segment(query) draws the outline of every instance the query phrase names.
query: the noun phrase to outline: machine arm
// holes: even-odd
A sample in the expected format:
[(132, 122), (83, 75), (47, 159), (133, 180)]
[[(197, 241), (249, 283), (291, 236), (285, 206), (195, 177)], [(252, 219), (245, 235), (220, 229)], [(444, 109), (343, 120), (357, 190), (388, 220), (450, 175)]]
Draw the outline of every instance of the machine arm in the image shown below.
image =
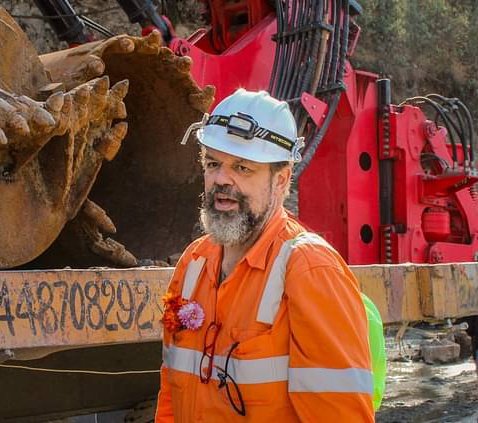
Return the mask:
[(61, 41), (65, 41), (70, 45), (76, 45), (85, 43), (91, 41), (85, 30), (86, 29), (85, 25), (78, 15), (76, 15), (74, 10), (68, 1), (69, 0), (35, 0), (35, 4), (43, 15), (50, 17), (49, 22), (58, 37)]
[(169, 43), (173, 35), (172, 27), (169, 21), (158, 13), (151, 0), (116, 0), (128, 16), (131, 23), (139, 23), (143, 29), (143, 35), (147, 35), (151, 30), (155, 28), (159, 30), (165, 42)]
[[(43, 15), (49, 17), (49, 21), (56, 34), (61, 41), (65, 41), (71, 46), (82, 44), (93, 40), (86, 30), (87, 25), (107, 36), (114, 35), (105, 28), (91, 20), (77, 15), (68, 0), (35, 0), (35, 3)], [(171, 25), (169, 21), (158, 13), (151, 0), (118, 0), (119, 4), (126, 14), (132, 23), (139, 23), (142, 28), (142, 35), (147, 35), (154, 29), (158, 29), (166, 43), (169, 43), (174, 33)]]

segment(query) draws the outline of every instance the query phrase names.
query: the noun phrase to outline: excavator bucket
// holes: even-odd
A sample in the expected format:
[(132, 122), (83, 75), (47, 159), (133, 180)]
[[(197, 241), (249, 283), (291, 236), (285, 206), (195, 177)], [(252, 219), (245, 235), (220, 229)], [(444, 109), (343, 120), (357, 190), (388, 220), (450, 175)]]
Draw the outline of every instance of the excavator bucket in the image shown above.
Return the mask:
[(112, 159), (117, 151), (126, 132), (127, 124), (121, 121), (125, 116), (123, 100), (125, 80), (111, 87), (107, 77), (97, 78), (75, 84), (66, 89), (62, 84), (53, 84), (29, 41), (15, 21), (0, 7), (0, 45), (2, 59), (0, 65), (0, 268), (7, 268), (20, 265), (33, 259), (43, 252), (55, 240), (67, 221), (74, 217), (85, 200), (105, 157)]
[(201, 90), (190, 76), (191, 59), (177, 57), (163, 45), (159, 33), (154, 32), (145, 38), (121, 36), (38, 57), (25, 35), (3, 8), (0, 12), (0, 33), (2, 57), (0, 68), (0, 202), (0, 243), (0, 268), (19, 266), (31, 268), (70, 266), (83, 267), (101, 265), (133, 266), (140, 264), (155, 264), (180, 250), (191, 240), (197, 220), (201, 179), (197, 147), (194, 142), (182, 147), (179, 143), (189, 123), (199, 120), (212, 103), (214, 92), (212, 86)]

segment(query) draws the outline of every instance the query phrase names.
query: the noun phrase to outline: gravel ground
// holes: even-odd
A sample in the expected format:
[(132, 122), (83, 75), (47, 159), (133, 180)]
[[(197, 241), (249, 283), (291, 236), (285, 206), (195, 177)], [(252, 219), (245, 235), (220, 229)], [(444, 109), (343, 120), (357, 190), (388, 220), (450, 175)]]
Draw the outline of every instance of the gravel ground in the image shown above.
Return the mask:
[(420, 360), (420, 345), (422, 339), (418, 332), (407, 333), (404, 338), (400, 349), (394, 338), (394, 329), (390, 327), (387, 331), (389, 335), (386, 339), (387, 354), (389, 359), (388, 368), (386, 391), (382, 406), (377, 415), (377, 423), (424, 423), (445, 422), (478, 423), (478, 375), (474, 361), (470, 359), (456, 363), (444, 365), (429, 365)]
[(440, 366), (436, 365), (432, 366), (420, 362), (400, 363), (390, 363), (387, 390), (383, 404), (377, 415), (377, 423), (418, 423), (449, 422), (474, 423), (478, 422), (478, 380), (473, 361), (469, 360), (463, 363)]

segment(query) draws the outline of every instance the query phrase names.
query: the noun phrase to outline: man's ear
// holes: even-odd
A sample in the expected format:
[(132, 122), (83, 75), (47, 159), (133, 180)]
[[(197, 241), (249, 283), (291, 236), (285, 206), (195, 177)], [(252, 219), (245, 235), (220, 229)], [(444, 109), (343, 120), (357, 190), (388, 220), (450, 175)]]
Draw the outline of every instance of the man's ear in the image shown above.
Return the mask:
[(292, 175), (292, 167), (290, 166), (286, 166), (281, 169), (274, 175), (276, 179), (276, 187), (278, 192), (285, 195), (288, 191), (289, 188)]

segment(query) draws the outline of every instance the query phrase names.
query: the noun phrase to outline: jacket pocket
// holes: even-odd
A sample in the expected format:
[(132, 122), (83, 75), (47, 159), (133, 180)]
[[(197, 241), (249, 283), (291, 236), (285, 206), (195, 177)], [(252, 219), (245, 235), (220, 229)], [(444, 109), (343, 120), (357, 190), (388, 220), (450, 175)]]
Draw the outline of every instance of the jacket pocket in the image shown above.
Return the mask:
[(247, 330), (232, 328), (231, 333), (231, 337), (234, 342), (239, 342), (239, 344), (235, 350), (234, 355), (239, 357), (256, 358), (270, 357), (270, 356), (274, 355), (274, 350), (272, 340), (271, 330), (262, 331), (254, 330)]
[(234, 360), (234, 375), (246, 408), (249, 406), (269, 406), (276, 400), (278, 396), (282, 397), (287, 390), (287, 360), (282, 357), (278, 357), (274, 347), (271, 330), (260, 331), (254, 330), (246, 330), (233, 328), (231, 331), (231, 336), (234, 342), (239, 342), (239, 345), (233, 350), (232, 357)]

